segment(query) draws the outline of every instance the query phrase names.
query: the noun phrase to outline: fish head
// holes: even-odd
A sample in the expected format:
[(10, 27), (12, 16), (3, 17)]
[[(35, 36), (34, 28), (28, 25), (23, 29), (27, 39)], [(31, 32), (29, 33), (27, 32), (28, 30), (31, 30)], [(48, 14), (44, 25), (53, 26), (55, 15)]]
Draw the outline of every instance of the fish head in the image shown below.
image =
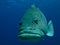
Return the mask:
[(43, 20), (44, 21), (43, 17), (39, 9), (33, 6), (32, 7), (28, 9), (24, 15), (23, 15), (19, 24), (19, 32), (18, 36), (20, 39), (27, 40), (36, 40), (39, 39), (37, 40), (41, 39), (45, 34), (44, 31), (43, 27), (44, 28), (43, 22), (44, 24)]

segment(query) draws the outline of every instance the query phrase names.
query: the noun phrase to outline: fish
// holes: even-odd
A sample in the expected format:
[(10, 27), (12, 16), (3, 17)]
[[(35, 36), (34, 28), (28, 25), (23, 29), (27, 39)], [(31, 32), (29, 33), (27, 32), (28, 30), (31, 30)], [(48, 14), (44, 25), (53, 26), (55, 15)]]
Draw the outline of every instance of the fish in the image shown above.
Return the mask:
[(50, 21), (48, 23), (47, 20), (45, 16), (39, 8), (34, 5), (31, 5), (31, 7), (29, 7), (21, 18), (18, 25), (18, 38), (22, 40), (30, 40), (28, 41), (32, 40), (30, 41), (34, 40), (38, 40), (44, 37), (45, 36), (53, 37), (54, 35), (54, 29), (53, 25), (52, 20), (48, 20)]

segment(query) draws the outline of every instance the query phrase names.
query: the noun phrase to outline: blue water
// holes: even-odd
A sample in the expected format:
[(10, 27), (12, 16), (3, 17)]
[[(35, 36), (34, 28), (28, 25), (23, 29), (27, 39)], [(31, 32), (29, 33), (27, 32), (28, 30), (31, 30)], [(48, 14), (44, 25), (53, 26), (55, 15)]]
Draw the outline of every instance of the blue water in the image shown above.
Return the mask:
[[(60, 0), (0, 0), (0, 45), (60, 45), (60, 27), (59, 29), (60, 25)], [(43, 40), (41, 40), (37, 42), (33, 43), (34, 42), (23, 42), (17, 38), (18, 26), (19, 21), (25, 12), (32, 4), (35, 4), (36, 6), (37, 7), (44, 13), (47, 19), (48, 22), (50, 19), (53, 21), (54, 28), (54, 32), (55, 32), (53, 37), (47, 37)]]

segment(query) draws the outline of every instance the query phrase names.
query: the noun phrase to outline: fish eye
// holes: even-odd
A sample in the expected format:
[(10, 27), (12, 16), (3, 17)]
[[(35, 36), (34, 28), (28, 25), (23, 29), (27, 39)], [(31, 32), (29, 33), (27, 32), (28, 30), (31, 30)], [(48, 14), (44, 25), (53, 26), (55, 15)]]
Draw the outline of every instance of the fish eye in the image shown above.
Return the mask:
[(38, 24), (38, 20), (33, 20), (32, 24), (33, 23)]
[(21, 21), (19, 24), (21, 27), (23, 25)]
[(19, 24), (19, 28), (20, 28), (24, 25), (23, 24), (21, 21)]

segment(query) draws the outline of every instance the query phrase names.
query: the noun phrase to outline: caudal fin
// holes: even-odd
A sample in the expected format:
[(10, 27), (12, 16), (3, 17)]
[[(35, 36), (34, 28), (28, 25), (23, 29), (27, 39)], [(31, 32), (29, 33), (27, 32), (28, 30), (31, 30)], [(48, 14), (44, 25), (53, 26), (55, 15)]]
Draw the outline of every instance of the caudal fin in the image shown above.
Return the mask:
[(50, 20), (48, 24), (48, 29), (47, 36), (54, 36), (54, 30), (52, 21)]

